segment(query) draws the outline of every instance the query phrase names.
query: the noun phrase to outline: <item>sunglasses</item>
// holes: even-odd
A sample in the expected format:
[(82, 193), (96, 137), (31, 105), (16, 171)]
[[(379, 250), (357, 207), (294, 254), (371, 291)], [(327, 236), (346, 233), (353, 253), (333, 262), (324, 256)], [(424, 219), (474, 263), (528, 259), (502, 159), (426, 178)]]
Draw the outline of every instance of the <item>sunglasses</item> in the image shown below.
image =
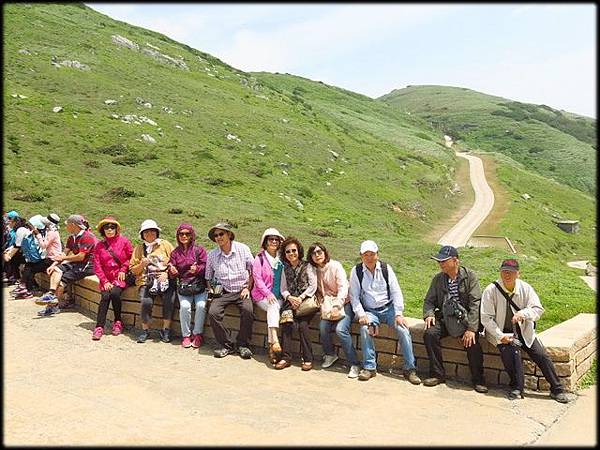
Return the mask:
[(180, 236), (187, 236), (187, 237), (191, 236), (191, 233), (189, 232), (181, 232), (177, 234)]
[(298, 250), (294, 248), (292, 249), (285, 250), (286, 255), (287, 254), (296, 253), (298, 252)]
[(103, 229), (106, 230), (112, 229), (115, 230), (117, 229), (117, 226), (113, 224), (108, 224), (104, 226)]
[(317, 249), (313, 251), (313, 255), (319, 255), (324, 254), (324, 251), (321, 249)]
[(222, 232), (218, 233), (214, 233), (214, 237), (218, 238), (219, 237), (226, 235), (228, 233)]

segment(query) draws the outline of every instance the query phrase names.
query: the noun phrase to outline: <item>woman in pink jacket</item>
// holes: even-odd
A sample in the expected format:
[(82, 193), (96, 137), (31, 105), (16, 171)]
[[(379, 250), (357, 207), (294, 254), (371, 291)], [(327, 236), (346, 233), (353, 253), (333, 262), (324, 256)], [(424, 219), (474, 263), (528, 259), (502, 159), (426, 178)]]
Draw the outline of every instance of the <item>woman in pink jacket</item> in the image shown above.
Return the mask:
[(254, 283), (251, 293), (252, 298), (256, 305), (267, 312), (268, 339), (269, 345), (269, 357), (272, 364), (277, 363), (282, 349), (278, 339), (277, 331), (279, 327), (280, 312), (280, 308), (283, 302), (280, 290), (280, 279), (283, 265), (278, 256), (278, 252), (280, 245), (284, 238), (278, 230), (274, 228), (268, 228), (263, 234), (261, 240), (261, 249), (254, 260), (252, 272)]
[(101, 300), (98, 311), (96, 327), (92, 335), (92, 340), (100, 340), (103, 335), (109, 304), (112, 300), (114, 316), (112, 333), (115, 337), (122, 332), (123, 326), (121, 319), (121, 295), (126, 286), (125, 278), (133, 251), (133, 247), (130, 241), (120, 234), (120, 223), (113, 217), (107, 216), (98, 223), (97, 229), (104, 239), (96, 244), (94, 255), (94, 270), (99, 280), (99, 285), (101, 292)]

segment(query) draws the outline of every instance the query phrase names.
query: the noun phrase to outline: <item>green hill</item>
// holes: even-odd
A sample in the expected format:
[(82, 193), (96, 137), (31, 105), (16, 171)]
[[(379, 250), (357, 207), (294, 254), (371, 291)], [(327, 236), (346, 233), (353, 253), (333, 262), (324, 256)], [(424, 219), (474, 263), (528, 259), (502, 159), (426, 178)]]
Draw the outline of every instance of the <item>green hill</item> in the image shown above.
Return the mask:
[(422, 118), (432, 126), (463, 142), (471, 148), (502, 153), (524, 164), (527, 168), (592, 195), (596, 194), (596, 120), (553, 109), (547, 106), (522, 103), (484, 94), (464, 88), (440, 86), (411, 86), (404, 89), (395, 90), (379, 99)]
[[(173, 241), (176, 227), (185, 220), (196, 226), (201, 244), (213, 248), (205, 233), (216, 221), (229, 220), (236, 229), (236, 237), (255, 251), (264, 228), (275, 226), (286, 235), (297, 235), (306, 246), (319, 239), (348, 270), (357, 259), (360, 241), (374, 238), (381, 247), (381, 256), (396, 268), (406, 297), (407, 314), (418, 317), (427, 285), (438, 267), (428, 257), (438, 246), (423, 238), (461, 202), (464, 195), (454, 189), (456, 158), (443, 144), (443, 133), (430, 127), (427, 120), (359, 94), (292, 75), (242, 72), (207, 54), (150, 31), (108, 18), (85, 6), (76, 4), (11, 4), (4, 7), (4, 97), (3, 206), (30, 215), (55, 211), (63, 217), (76, 212), (85, 214), (93, 225), (108, 213), (118, 216), (126, 235), (136, 241), (139, 224), (148, 217), (159, 221), (163, 236)], [(582, 217), (582, 233), (568, 236), (550, 223), (552, 216), (537, 214), (516, 230), (521, 248), (541, 282), (557, 278), (546, 264), (559, 265), (575, 251), (581, 258), (594, 256), (595, 240), (589, 223), (595, 215), (595, 201), (581, 192), (540, 177), (534, 204), (549, 205), (567, 218)], [(480, 269), (482, 284), (492, 280), (504, 249), (462, 249), (466, 264)], [(593, 295), (581, 289), (561, 316), (595, 308)], [(515, 180), (533, 176), (517, 164), (504, 181), (508, 193), (517, 199), (521, 188)], [(576, 272), (561, 270), (558, 279), (575, 286), (579, 281)], [(553, 292), (556, 303), (565, 299)]]

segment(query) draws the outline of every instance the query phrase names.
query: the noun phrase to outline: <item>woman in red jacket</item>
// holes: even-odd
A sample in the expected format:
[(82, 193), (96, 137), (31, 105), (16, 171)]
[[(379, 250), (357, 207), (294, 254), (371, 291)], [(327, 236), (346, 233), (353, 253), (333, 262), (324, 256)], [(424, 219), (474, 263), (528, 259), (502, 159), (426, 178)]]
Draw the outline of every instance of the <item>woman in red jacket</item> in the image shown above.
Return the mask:
[(107, 216), (98, 223), (97, 229), (104, 239), (96, 244), (94, 255), (94, 270), (99, 280), (99, 285), (101, 293), (101, 300), (98, 311), (96, 327), (92, 336), (92, 340), (100, 340), (103, 335), (109, 304), (112, 300), (114, 316), (112, 333), (115, 337), (122, 332), (123, 326), (121, 319), (121, 295), (126, 286), (125, 278), (133, 251), (133, 247), (130, 241), (120, 234), (120, 223), (113, 217)]

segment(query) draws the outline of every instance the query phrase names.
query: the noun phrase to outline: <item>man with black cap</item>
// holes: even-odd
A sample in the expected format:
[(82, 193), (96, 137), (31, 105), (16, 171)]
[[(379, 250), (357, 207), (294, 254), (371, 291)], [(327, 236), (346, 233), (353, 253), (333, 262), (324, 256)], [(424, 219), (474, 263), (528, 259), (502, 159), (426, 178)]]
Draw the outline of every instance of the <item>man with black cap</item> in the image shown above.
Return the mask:
[(500, 269), (500, 279), (487, 286), (482, 295), (481, 308), (481, 321), (486, 331), (486, 336), (490, 343), (497, 346), (504, 366), (510, 378), (510, 390), (507, 397), (511, 400), (523, 398), (524, 380), (524, 373), (520, 350), (523, 349), (540, 368), (545, 378), (550, 384), (550, 397), (561, 403), (566, 403), (570, 401), (559, 379), (554, 366), (543, 346), (536, 336), (535, 331), (535, 322), (540, 318), (544, 311), (539, 298), (532, 286), (519, 279), (519, 262), (515, 259), (505, 259), (502, 263)]
[(460, 265), (459, 256), (456, 248), (448, 245), (442, 247), (437, 255), (431, 257), (438, 262), (441, 271), (434, 276), (424, 300), (423, 313), (425, 322), (424, 341), (429, 359), (429, 367), (430, 377), (424, 380), (423, 385), (428, 386), (434, 386), (445, 381), (445, 370), (443, 364), (440, 339), (448, 335), (458, 337), (466, 350), (473, 383), (475, 391), (481, 393), (487, 392), (483, 372), (483, 353), (478, 338), (478, 334), (480, 327), (480, 309), (481, 291), (477, 276), (473, 271)]
[(252, 355), (249, 345), (254, 317), (253, 308), (250, 292), (253, 286), (252, 269), (254, 259), (248, 246), (235, 240), (231, 225), (226, 223), (218, 223), (209, 230), (208, 237), (219, 246), (208, 253), (205, 274), (208, 287), (212, 289), (216, 281), (223, 287), (222, 294), (218, 297), (212, 299), (208, 314), (210, 325), (219, 346), (214, 352), (214, 356), (220, 358), (234, 352), (234, 346), (230, 336), (230, 331), (223, 324), (224, 313), (227, 305), (233, 304), (237, 305), (240, 311), (240, 329), (237, 335), (236, 343), (238, 352), (243, 359), (249, 359)]

